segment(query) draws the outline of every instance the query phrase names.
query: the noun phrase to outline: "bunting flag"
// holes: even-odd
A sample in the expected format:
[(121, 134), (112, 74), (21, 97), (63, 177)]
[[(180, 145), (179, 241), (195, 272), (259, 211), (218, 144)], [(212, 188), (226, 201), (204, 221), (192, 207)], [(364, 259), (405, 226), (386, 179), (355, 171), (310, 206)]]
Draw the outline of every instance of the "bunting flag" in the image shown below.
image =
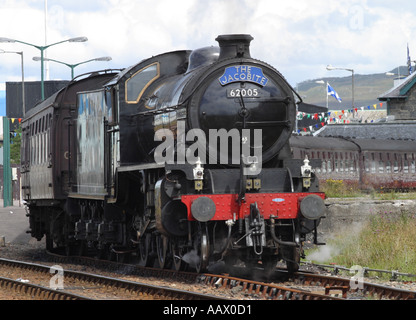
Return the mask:
[(14, 125), (14, 123), (17, 119), (19, 123), (20, 124), (23, 119), (21, 118), (10, 118), (11, 121)]
[[(307, 133), (308, 131), (311, 132), (318, 130), (323, 127), (329, 124), (337, 123), (350, 124), (351, 122), (349, 118), (359, 114), (359, 110), (362, 111), (368, 110), (373, 111), (378, 109), (376, 108), (382, 108), (383, 103), (372, 104), (374, 105), (363, 106), (349, 109), (328, 111), (329, 112), (315, 113), (310, 114), (303, 112), (298, 112), (296, 119), (299, 120), (308, 119), (315, 120), (319, 122), (311, 126), (304, 127), (298, 128), (297, 132), (299, 133), (303, 131)], [(370, 124), (374, 122), (374, 120), (369, 120)]]

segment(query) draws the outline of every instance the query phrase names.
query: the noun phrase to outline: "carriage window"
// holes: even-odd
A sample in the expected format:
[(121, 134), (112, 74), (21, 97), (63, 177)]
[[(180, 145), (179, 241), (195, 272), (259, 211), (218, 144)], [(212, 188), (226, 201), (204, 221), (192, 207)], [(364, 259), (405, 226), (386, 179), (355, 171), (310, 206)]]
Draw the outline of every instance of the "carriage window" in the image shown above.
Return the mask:
[(384, 165), (383, 161), (379, 161), (379, 173), (384, 173)]
[(370, 162), (369, 160), (365, 160), (364, 164), (365, 168), (365, 172), (369, 173), (370, 171)]
[(388, 161), (386, 163), (386, 173), (391, 173), (391, 163), (392, 162)]
[(327, 172), (330, 173), (332, 172), (332, 165), (331, 160), (328, 160), (327, 163)]
[(106, 102), (108, 107), (108, 115), (107, 115), (109, 123), (111, 124), (117, 122), (118, 117), (117, 112), (116, 92), (116, 91), (113, 87), (113, 89), (105, 91), (106, 98)]
[(349, 163), (350, 167), (349, 170), (351, 174), (354, 174), (355, 169), (354, 166), (354, 161), (352, 158)]
[(409, 173), (409, 164), (407, 160), (404, 161), (404, 165), (403, 169), (404, 173)]
[(321, 171), (322, 173), (326, 173), (327, 169), (326, 171), (326, 161), (324, 161), (326, 160), (322, 161)]
[(127, 80), (125, 84), (125, 98), (127, 103), (138, 103), (144, 91), (152, 82), (158, 78), (160, 74), (159, 69), (159, 63), (154, 63), (140, 70)]
[(394, 164), (394, 173), (398, 173), (399, 172), (398, 161), (395, 161)]
[(337, 172), (338, 172), (338, 160), (334, 160), (334, 171)]
[(371, 173), (376, 173), (376, 161), (372, 161), (371, 164)]

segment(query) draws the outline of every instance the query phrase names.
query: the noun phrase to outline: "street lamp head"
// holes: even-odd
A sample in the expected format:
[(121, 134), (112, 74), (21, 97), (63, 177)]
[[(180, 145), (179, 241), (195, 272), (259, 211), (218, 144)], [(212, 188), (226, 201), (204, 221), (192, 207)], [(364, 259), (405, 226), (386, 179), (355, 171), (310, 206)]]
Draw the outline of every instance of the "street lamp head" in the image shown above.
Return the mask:
[(354, 70), (352, 69), (346, 68), (334, 67), (331, 65), (327, 65), (326, 69), (329, 71), (334, 70), (342, 70), (349, 71), (353, 73), (354, 73)]
[(112, 59), (112, 58), (108, 56), (106, 57), (102, 57), (94, 59), (96, 61), (111, 61)]
[(86, 37), (75, 37), (77, 38), (72, 38), (67, 41), (71, 42), (84, 42), (88, 41), (88, 38)]
[(32, 60), (35, 61), (43, 61), (41, 60), (46, 61), (51, 61), (53, 60), (48, 58), (42, 57), (44, 58), (38, 57), (33, 57)]
[(15, 43), (16, 41), (16, 40), (8, 38), (0, 37), (0, 42), (3, 43)]

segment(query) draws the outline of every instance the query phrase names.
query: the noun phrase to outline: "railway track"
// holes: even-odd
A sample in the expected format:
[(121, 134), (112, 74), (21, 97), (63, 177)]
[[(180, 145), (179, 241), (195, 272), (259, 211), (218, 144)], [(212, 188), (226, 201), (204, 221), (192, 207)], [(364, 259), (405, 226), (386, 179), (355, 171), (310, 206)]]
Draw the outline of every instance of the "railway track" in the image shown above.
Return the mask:
[(89, 298), (74, 294), (66, 292), (55, 290), (42, 286), (29, 283), (25, 283), (19, 280), (15, 280), (3, 277), (0, 277), (0, 289), (6, 291), (11, 295), (16, 294), (21, 297), (25, 297), (31, 300), (90, 300)]
[(364, 281), (357, 281), (356, 279), (336, 277), (302, 272), (298, 272), (295, 276), (296, 282), (305, 285), (318, 285), (325, 288), (325, 293), (329, 295), (331, 291), (342, 291), (343, 298), (347, 298), (349, 293), (354, 293), (361, 292), (366, 297), (370, 297), (379, 299), (400, 300), (416, 300), (416, 291), (405, 290), (387, 286), (372, 283)]
[[(416, 300), (416, 291), (411, 291), (372, 283), (364, 281), (357, 281), (354, 279), (337, 277), (303, 272), (299, 272), (294, 275), (294, 286), (283, 286), (265, 282), (260, 282), (227, 276), (207, 274), (201, 275), (198, 281), (215, 286), (219, 288), (234, 288), (240, 286), (242, 291), (248, 294), (254, 294), (263, 299), (282, 300), (337, 300), (360, 299)], [(297, 286), (302, 288), (293, 288)]]
[[(216, 296), (159, 286), (107, 277), (83, 272), (68, 270), (64, 270), (58, 267), (52, 267), (31, 263), (12, 260), (0, 259), (1, 273), (6, 273), (25, 280), (25, 282), (6, 279), (2, 288), (6, 288), (10, 290), (17, 290), (21, 293), (26, 293), (30, 295), (35, 294), (35, 298), (44, 299), (54, 298), (65, 299), (79, 299), (92, 300), (96, 299), (103, 300), (109, 299), (126, 300), (220, 300)], [(79, 291), (83, 294), (74, 294)]]
[[(64, 276), (62, 288), (70, 294), (81, 290), (80, 298), (91, 299), (152, 299), (175, 300), (228, 300), (224, 295), (224, 291), (237, 289), (238, 293), (253, 299), (284, 300), (342, 300), (342, 299), (325, 295), (312, 293), (307, 291), (228, 276), (227, 275), (201, 274), (186, 272), (178, 272), (171, 270), (164, 270), (153, 268), (134, 267), (128, 270), (134, 274), (139, 274), (145, 277), (156, 277), (173, 279), (200, 284), (204, 287), (216, 287), (216, 293), (211, 295), (169, 288), (165, 286), (158, 286), (123, 280), (116, 278), (69, 270), (60, 270)], [(49, 286), (51, 281), (51, 267), (38, 264), (4, 259), (0, 259), (1, 270), (12, 269), (19, 270), (12, 273), (16, 276), (24, 276), (25, 278), (32, 277), (29, 272), (34, 272), (43, 278), (31, 281), (36, 281), (45, 285), (49, 280)], [(121, 264), (113, 263), (113, 269), (117, 264), (120, 268)], [(27, 283), (19, 283), (19, 286), (23, 286)], [(125, 264), (121, 267), (125, 270)], [(63, 257), (60, 262), (66, 259)]]
[[(158, 286), (151, 284), (141, 284), (136, 281), (122, 280), (111, 277), (94, 275), (88, 273), (65, 270), (65, 286), (75, 294), (80, 291), (88, 293), (92, 291), (95, 299), (148, 299), (199, 300), (212, 299), (223, 300), (229, 297), (233, 299), (282, 300), (333, 300), (356, 299), (374, 299), (411, 300), (416, 299), (416, 292), (365, 282), (356, 283), (349, 278), (344, 278), (304, 272), (297, 272), (289, 284), (281, 285), (273, 283), (256, 281), (245, 278), (227, 275), (211, 274), (200, 274), (189, 272), (180, 272), (168, 269), (146, 268), (135, 265), (131, 265), (80, 257), (65, 257), (58, 255), (53, 255), (54, 262), (60, 263), (73, 263), (83, 266), (88, 265), (94, 269), (110, 270), (123, 276), (131, 275), (149, 279), (175, 280), (187, 284), (198, 284), (204, 288), (215, 288), (210, 295), (205, 294), (191, 293), (187, 290), (177, 290), (169, 291), (168, 285)], [(51, 277), (50, 267), (35, 264), (23, 263), (11, 260), (0, 259), (0, 264), (7, 264), (18, 265), (19, 269), (31, 268), (40, 269), (42, 273), (47, 274), (49, 281)], [(109, 288), (103, 295), (95, 293), (100, 286)], [(115, 293), (115, 288), (120, 288), (120, 293)], [(142, 289), (137, 289), (139, 285), (143, 285)], [(151, 292), (157, 292), (156, 296)], [(78, 281), (73, 283), (69, 281)]]
[(222, 289), (228, 289), (239, 288), (239, 290), (249, 295), (255, 295), (262, 299), (271, 300), (345, 300), (341, 298), (324, 294), (315, 293), (307, 290), (303, 290), (284, 286), (238, 278), (225, 275), (204, 274), (198, 277), (198, 281), (206, 284), (213, 285)]
[[(309, 290), (303, 290), (286, 286), (281, 286), (265, 282), (251, 280), (247, 274), (242, 275), (237, 271), (238, 275), (236, 276), (213, 274), (200, 274), (192, 272), (181, 272), (169, 269), (152, 268), (129, 264), (125, 264), (106, 260), (98, 260), (94, 258), (84, 257), (68, 257), (53, 253), (48, 253), (59, 263), (65, 263), (69, 259), (76, 263), (83, 265), (89, 265), (116, 272), (127, 273), (147, 278), (154, 278), (180, 281), (186, 283), (196, 283), (201, 285), (205, 288), (208, 287), (217, 288), (212, 294), (224, 297), (231, 291), (233, 292), (227, 295), (233, 299), (280, 300), (343, 300), (341, 298), (323, 293), (321, 294), (313, 292)], [(261, 277), (263, 270), (256, 270), (260, 273), (251, 272), (251, 276)]]

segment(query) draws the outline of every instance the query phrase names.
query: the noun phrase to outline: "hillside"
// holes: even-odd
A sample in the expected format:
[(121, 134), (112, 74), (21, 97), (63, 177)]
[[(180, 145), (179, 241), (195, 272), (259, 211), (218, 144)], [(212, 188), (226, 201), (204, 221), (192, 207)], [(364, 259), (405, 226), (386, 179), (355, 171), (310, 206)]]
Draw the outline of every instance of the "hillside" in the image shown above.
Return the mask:
[[(298, 91), (304, 102), (322, 106), (326, 106), (326, 82), (330, 84), (342, 99), (341, 103), (331, 96), (329, 96), (329, 110), (337, 110), (352, 109), (352, 84), (351, 75), (339, 78), (331, 77), (309, 80), (299, 83), (297, 87)], [(381, 109), (380, 102), (377, 98), (382, 94), (392, 88), (395, 76), (389, 76), (384, 73), (378, 74), (363, 75), (357, 74), (354, 75), (355, 93), (355, 108), (371, 106), (378, 104), (376, 109)], [(400, 74), (407, 74), (407, 67), (400, 67)], [(390, 73), (398, 74), (399, 69), (395, 68)], [(319, 84), (315, 82), (319, 80), (324, 80), (325, 84)], [(387, 108), (384, 102), (382, 109)]]

